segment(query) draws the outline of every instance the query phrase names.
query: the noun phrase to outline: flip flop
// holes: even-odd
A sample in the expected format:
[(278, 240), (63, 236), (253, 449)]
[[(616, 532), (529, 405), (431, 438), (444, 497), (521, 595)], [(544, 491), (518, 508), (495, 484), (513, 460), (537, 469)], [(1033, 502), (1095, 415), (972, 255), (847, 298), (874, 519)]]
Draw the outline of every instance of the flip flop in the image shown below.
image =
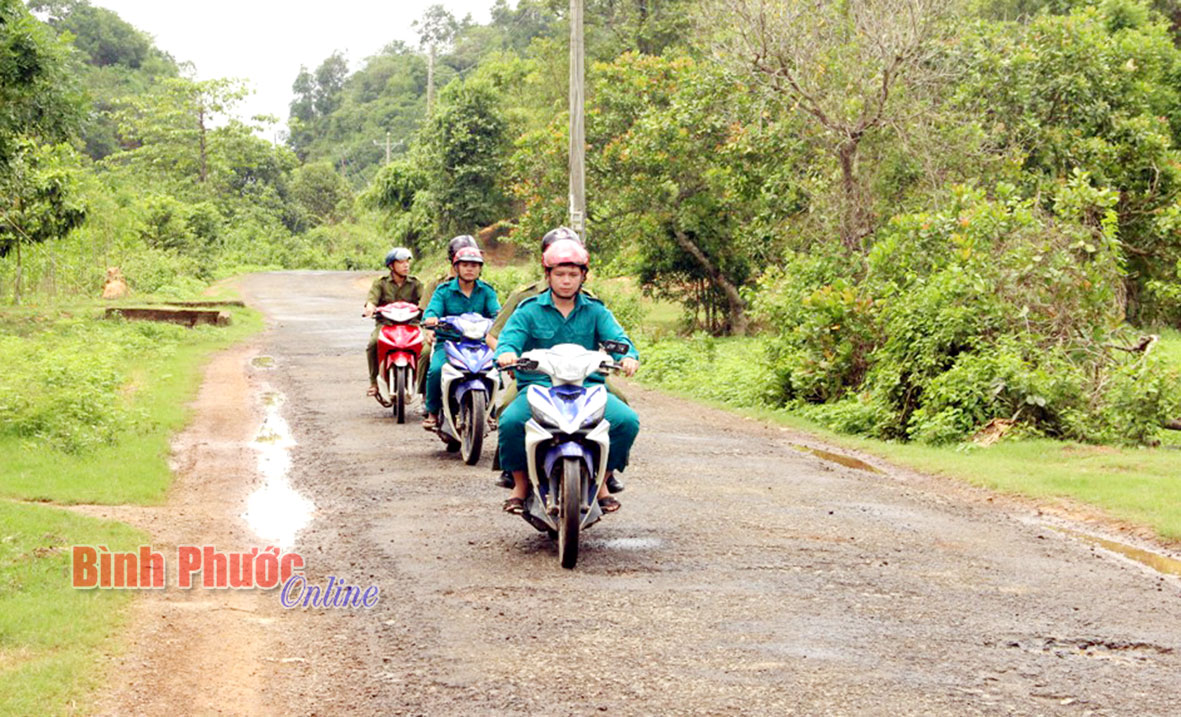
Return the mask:
[(515, 515), (520, 515), (524, 513), (524, 499), (520, 498), (509, 498), (502, 504), (502, 510), (507, 513)]
[(378, 395), (378, 387), (375, 385), (371, 385), (368, 390), (366, 395), (369, 397), (374, 397)]
[(622, 505), (619, 501), (612, 497), (608, 496), (603, 498), (598, 499), (598, 504), (601, 510), (605, 514), (612, 513), (618, 511)]
[(427, 431), (436, 431), (438, 428), (438, 420), (433, 416), (428, 414), (423, 420), (422, 425), (423, 429)]

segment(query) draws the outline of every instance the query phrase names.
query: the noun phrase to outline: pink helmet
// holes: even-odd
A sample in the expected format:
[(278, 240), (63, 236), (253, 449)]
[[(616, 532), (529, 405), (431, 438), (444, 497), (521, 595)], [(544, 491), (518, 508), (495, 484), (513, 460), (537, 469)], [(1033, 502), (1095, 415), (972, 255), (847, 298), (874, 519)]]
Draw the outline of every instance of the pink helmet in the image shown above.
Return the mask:
[(551, 269), (557, 266), (565, 264), (574, 265), (586, 270), (589, 264), (589, 254), (582, 244), (572, 239), (561, 239), (551, 244), (545, 251), (543, 255), (543, 266), (547, 269)]
[(455, 253), (452, 260), (453, 264), (461, 262), (472, 262), (484, 264), (484, 261), (481, 250), (475, 247), (467, 246), (458, 249)]

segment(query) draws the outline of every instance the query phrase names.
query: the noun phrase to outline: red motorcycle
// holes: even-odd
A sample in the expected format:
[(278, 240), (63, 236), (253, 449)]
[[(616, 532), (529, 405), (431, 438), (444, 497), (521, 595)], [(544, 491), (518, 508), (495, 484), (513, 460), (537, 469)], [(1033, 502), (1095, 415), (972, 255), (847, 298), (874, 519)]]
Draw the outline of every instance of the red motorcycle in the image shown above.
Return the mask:
[(382, 326), (378, 341), (378, 360), (379, 364), (377, 400), (384, 406), (392, 408), (392, 412), (398, 423), (405, 423), (406, 406), (412, 399), (415, 386), (419, 359), (423, 345), (423, 334), (418, 321), (420, 310), (417, 305), (406, 302), (395, 302), (375, 308), (375, 314), (390, 324)]

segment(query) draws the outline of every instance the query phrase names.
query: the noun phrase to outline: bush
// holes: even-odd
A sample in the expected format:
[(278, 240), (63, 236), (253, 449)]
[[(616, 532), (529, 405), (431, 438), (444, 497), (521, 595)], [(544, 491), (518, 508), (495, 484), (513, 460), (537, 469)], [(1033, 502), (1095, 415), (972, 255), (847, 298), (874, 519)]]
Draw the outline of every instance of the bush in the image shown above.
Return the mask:
[(1116, 193), (1092, 187), (1086, 173), (1076, 173), (1053, 197), (1053, 213), (1017, 196), (1012, 186), (998, 185), (991, 198), (978, 189), (960, 188), (943, 211), (896, 216), (878, 233), (860, 278), (831, 257), (794, 255), (762, 279), (754, 306), (761, 321), (781, 329), (767, 345), (779, 403), (790, 404), (833, 428), (891, 439), (944, 443), (963, 440), (995, 418), (1015, 419), (1020, 432), (1088, 441), (1150, 443), (1177, 404), (1176, 382), (1150, 360), (1128, 361), (1107, 349), (1123, 321), (1125, 268), (1115, 230)]

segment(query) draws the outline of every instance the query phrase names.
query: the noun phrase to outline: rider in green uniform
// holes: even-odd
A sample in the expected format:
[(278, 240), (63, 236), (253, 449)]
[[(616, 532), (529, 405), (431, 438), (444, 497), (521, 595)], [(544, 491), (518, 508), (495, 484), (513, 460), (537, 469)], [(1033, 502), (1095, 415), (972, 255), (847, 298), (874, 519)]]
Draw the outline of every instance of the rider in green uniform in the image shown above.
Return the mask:
[[(435, 292), (424, 314), (423, 326), (434, 327), (440, 317), (459, 315), (465, 313), (477, 313), (489, 318), (495, 318), (500, 306), (495, 290), (489, 285), (478, 278), (484, 263), (481, 251), (473, 247), (463, 247), (456, 251), (453, 261), (457, 277), (440, 286)], [(427, 381), (425, 406), (427, 413), (422, 426), (427, 430), (435, 430), (438, 426), (438, 415), (442, 408), (441, 383), (442, 368), (447, 359), (445, 351), (433, 352)], [(490, 348), (495, 346), (495, 339), (489, 341)]]
[[(626, 375), (633, 375), (639, 365), (634, 345), (611, 313), (600, 301), (588, 297), (579, 290), (586, 277), (589, 260), (586, 249), (573, 239), (553, 242), (543, 256), (549, 289), (538, 296), (523, 301), (503, 328), (495, 351), (500, 367), (510, 367), (524, 351), (573, 342), (593, 351), (606, 340), (625, 342), (631, 347), (620, 363)], [(531, 414), (526, 393), (522, 392), (502, 412), (499, 424), (499, 454), (502, 467), (511, 472), (514, 483), (512, 496), (504, 504), (504, 511), (517, 514), (523, 512), (528, 483), (525, 474), (524, 426)], [(610, 476), (626, 467), (630, 450), (639, 429), (639, 419), (634, 410), (614, 396), (608, 394), (604, 417), (610, 426), (610, 450), (606, 468)], [(598, 498), (601, 509), (607, 513), (619, 510), (620, 504), (604, 486)], [(521, 372), (517, 379), (522, 386), (549, 380), (543, 374)], [(592, 376), (586, 380), (593, 382), (602, 378)]]
[[(521, 302), (527, 299), (541, 294), (549, 289), (547, 277), (520, 287), (511, 294), (502, 306), (501, 311), (489, 332), (489, 337), (497, 338), (510, 317)], [(582, 240), (574, 230), (563, 226), (551, 230), (544, 235), (541, 242), (541, 255), (555, 242), (562, 239), (572, 240), (582, 244)], [(518, 393), (517, 382), (505, 373), (497, 408), (499, 412), (512, 403)], [(606, 383), (607, 389), (625, 403), (630, 403), (613, 377), (608, 377)], [(506, 470), (502, 470), (496, 482), (500, 487), (512, 489), (513, 485), (512, 475)], [(622, 481), (613, 474), (608, 482), (608, 488), (611, 493), (621, 492), (624, 488)], [(584, 288), (581, 293), (592, 299), (598, 299), (593, 293)], [(499, 461), (494, 459), (493, 470), (500, 469)]]
[[(418, 304), (422, 297), (422, 286), (417, 278), (409, 275), (409, 268), (412, 255), (408, 249), (399, 247), (391, 250), (385, 257), (385, 262), (390, 271), (390, 275), (381, 277), (374, 281), (368, 294), (363, 314), (366, 318), (374, 316), (376, 307), (399, 301)], [(379, 318), (370, 338), (367, 348), (370, 386), (367, 395), (377, 396), (378, 353), (376, 348), (381, 327), (385, 322)]]
[[(448, 256), (448, 272), (428, 283), (419, 303), (420, 309), (424, 312), (438, 287), (455, 278), (455, 273), (453, 261), (456, 251), (464, 247), (479, 248), (475, 239), (469, 235), (459, 235), (449, 241), (447, 250)], [(424, 336), (424, 342), (419, 361), (419, 366), (429, 366), (432, 354), (433, 342), (433, 333), (427, 331)], [(425, 396), (426, 384), (428, 371), (419, 370), (417, 374), (415, 393)]]

